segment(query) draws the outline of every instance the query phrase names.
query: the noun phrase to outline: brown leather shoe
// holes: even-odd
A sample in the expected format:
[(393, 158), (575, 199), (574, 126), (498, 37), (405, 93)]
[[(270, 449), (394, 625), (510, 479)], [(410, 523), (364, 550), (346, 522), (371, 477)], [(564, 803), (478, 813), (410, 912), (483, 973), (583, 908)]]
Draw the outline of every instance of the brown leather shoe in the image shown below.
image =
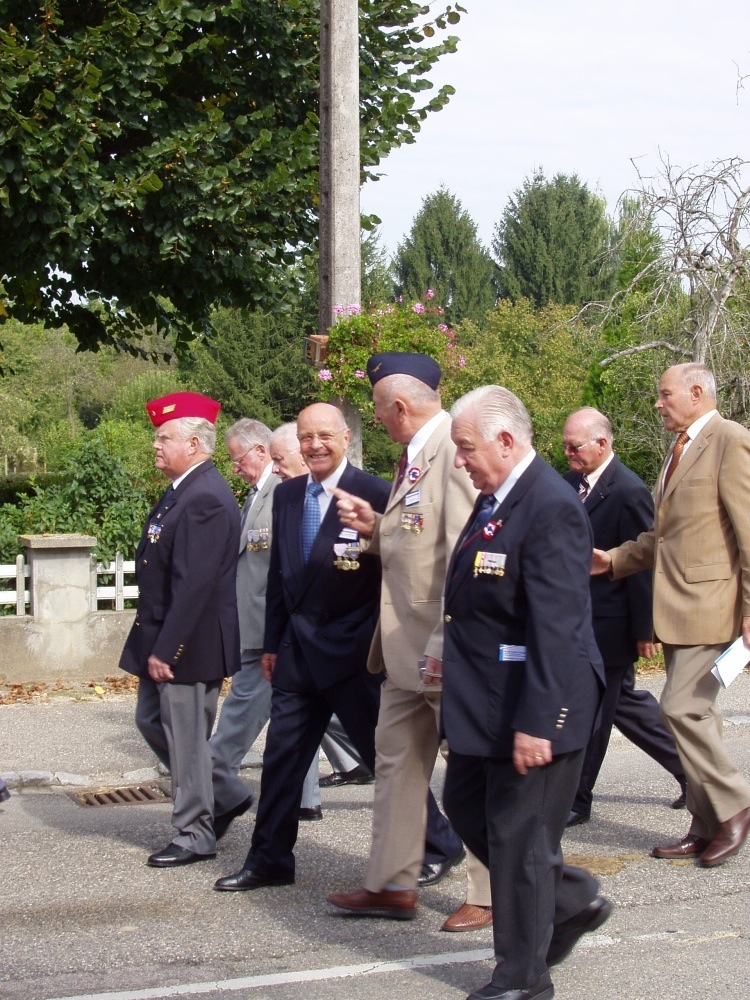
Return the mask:
[(663, 859), (677, 859), (695, 857), (699, 856), (709, 846), (709, 841), (692, 834), (688, 834), (676, 843), (655, 846), (650, 853), (652, 857)]
[(441, 928), (442, 931), (455, 932), (462, 932), (475, 930), (492, 924), (492, 908), (488, 906), (481, 906), (465, 902), (446, 919)]
[(390, 890), (384, 889), (379, 892), (371, 892), (365, 889), (350, 893), (335, 893), (327, 896), (327, 902), (355, 914), (405, 920), (412, 919), (416, 916), (417, 902), (417, 890)]
[(738, 853), (745, 841), (750, 831), (750, 808), (749, 806), (728, 820), (718, 825), (710, 842), (700, 856), (698, 864), (703, 867), (714, 867), (722, 864), (731, 857)]

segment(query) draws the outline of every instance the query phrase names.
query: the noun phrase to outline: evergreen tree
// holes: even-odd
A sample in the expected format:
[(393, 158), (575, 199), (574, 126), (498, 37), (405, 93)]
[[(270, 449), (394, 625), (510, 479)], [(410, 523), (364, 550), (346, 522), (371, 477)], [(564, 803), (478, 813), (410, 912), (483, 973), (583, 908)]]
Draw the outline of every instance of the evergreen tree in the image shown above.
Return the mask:
[(445, 309), (446, 321), (451, 326), (467, 318), (480, 323), (486, 312), (494, 306), (497, 298), (496, 268), (489, 254), (478, 241), (476, 225), (455, 196), (443, 188), (424, 199), (421, 209), (415, 218), (409, 235), (398, 248), (394, 267), (398, 293), (410, 300), (420, 300), (429, 288), (434, 292), (435, 302)]
[(605, 213), (605, 202), (591, 193), (576, 175), (558, 174), (549, 182), (539, 170), (509, 201), (501, 220), (496, 226), (493, 250), (499, 266), (501, 295), (515, 301), (526, 297), (539, 308), (551, 303), (578, 306), (607, 296), (612, 286), (612, 272), (605, 264), (611, 241), (611, 227)]

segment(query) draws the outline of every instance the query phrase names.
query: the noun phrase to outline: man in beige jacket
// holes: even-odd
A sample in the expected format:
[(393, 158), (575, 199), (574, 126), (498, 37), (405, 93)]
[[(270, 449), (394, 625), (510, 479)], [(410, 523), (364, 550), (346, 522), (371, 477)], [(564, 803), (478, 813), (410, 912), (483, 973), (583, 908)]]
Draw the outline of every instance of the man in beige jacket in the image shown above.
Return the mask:
[[(407, 918), (415, 914), (417, 886), (437, 882), (423, 867), (427, 793), (438, 750), (443, 628), (441, 605), (447, 565), (456, 540), (473, 507), (476, 493), (466, 472), (454, 466), (455, 449), (450, 436), (451, 420), (443, 408), (437, 387), (442, 373), (438, 364), (428, 356), (391, 351), (371, 357), (366, 368), (373, 387), (375, 417), (404, 451), (384, 514), (378, 516), (358, 498), (339, 494), (339, 513), (343, 523), (372, 539), (370, 551), (380, 554), (383, 571), (380, 614), (367, 665), (373, 673), (385, 672), (376, 737), (376, 775), (373, 811), (373, 842), (363, 890), (328, 896), (334, 905), (358, 914)], [(469, 900), (443, 925), (445, 930), (470, 930), (491, 923), (488, 871), (475, 859), (469, 859)], [(459, 838), (451, 831), (458, 849), (454, 858), (434, 867), (441, 875), (464, 855)]]
[(728, 758), (722, 743), (721, 717), (715, 705), (720, 685), (711, 672), (715, 659), (741, 634), (750, 656), (750, 519), (746, 510), (750, 491), (750, 430), (721, 417), (716, 409), (715, 377), (705, 365), (690, 363), (671, 366), (660, 378), (656, 407), (667, 430), (677, 435), (660, 474), (655, 493), (655, 519), (652, 529), (606, 553), (595, 549), (593, 573), (610, 571), (615, 579), (654, 567), (654, 630), (664, 649), (667, 677), (661, 700), (661, 712), (674, 736), (687, 777), (687, 807), (692, 815), (690, 830), (680, 842), (653, 847), (652, 856), (659, 858), (695, 858), (702, 867), (717, 867), (740, 850), (750, 830), (750, 785)]

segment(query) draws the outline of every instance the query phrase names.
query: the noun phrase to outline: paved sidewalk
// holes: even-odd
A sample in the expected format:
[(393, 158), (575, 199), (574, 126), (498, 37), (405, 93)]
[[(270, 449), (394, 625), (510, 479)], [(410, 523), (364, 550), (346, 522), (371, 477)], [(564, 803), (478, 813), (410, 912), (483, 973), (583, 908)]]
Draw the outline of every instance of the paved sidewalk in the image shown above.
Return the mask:
[[(36, 704), (0, 705), (0, 774), (11, 787), (24, 787), (58, 785), (93, 785), (132, 780), (144, 780), (157, 774), (156, 761), (136, 729), (133, 719), (135, 695), (126, 693), (97, 698), (89, 695), (80, 700), (70, 696), (55, 694)], [(728, 733), (750, 727), (750, 673), (745, 672), (720, 698)], [(649, 688), (657, 697), (663, 684), (663, 674), (639, 679), (639, 686)], [(254, 745), (254, 763), (260, 765), (265, 735), (263, 731)], [(616, 730), (613, 735), (613, 748), (620, 741), (630, 746)]]

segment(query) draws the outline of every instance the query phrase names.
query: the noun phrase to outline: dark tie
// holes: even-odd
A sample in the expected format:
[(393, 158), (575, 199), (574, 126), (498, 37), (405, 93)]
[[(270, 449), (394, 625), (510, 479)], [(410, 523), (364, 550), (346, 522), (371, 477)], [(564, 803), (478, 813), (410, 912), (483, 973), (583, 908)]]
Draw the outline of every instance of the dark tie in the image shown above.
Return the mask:
[(665, 475), (662, 493), (666, 492), (667, 487), (673, 473), (678, 465), (684, 448), (689, 439), (688, 433), (684, 431), (679, 433), (674, 443), (669, 462)]
[(407, 450), (406, 447), (403, 451), (399, 461), (394, 487), (393, 489), (394, 493), (399, 489), (404, 477), (408, 463), (408, 457)]
[(246, 522), (253, 503), (258, 491), (257, 485), (250, 488), (247, 495), (243, 506), (241, 520), (241, 531), (244, 533)]
[(478, 535), (489, 521), (491, 513), (496, 505), (496, 496), (493, 494), (483, 496), (475, 516), (468, 530), (465, 534), (458, 550), (454, 564), (454, 577), (460, 565), (465, 552), (472, 544), (476, 539)]
[(584, 473), (579, 484), (578, 491), (579, 498), (584, 504), (590, 491), (590, 485), (586, 475)]
[(302, 525), (302, 543), (303, 561), (307, 562), (316, 536), (320, 526), (321, 517), (318, 497), (323, 490), (322, 484), (315, 482), (309, 482), (306, 488)]

